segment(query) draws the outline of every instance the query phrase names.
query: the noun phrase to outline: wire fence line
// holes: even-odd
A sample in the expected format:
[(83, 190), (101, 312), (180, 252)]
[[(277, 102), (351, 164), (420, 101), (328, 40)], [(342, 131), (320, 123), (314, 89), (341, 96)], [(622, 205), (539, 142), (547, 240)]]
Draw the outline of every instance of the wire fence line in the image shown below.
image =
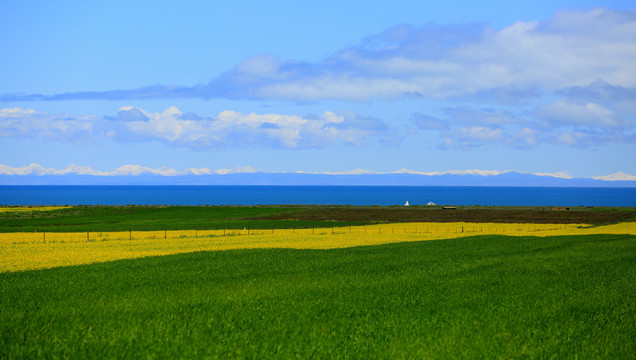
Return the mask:
[(32, 243), (94, 241), (123, 240), (148, 239), (207, 238), (239, 236), (264, 236), (271, 235), (306, 236), (347, 235), (390, 235), (408, 234), (425, 235), (429, 234), (448, 235), (456, 234), (460, 236), (484, 234), (519, 235), (550, 231), (569, 230), (581, 228), (582, 224), (466, 224), (438, 223), (434, 225), (386, 224), (363, 226), (328, 227), (277, 227), (253, 229), (249, 227), (239, 228), (198, 228), (175, 230), (167, 229), (146, 231), (129, 229), (125, 231), (120, 230), (106, 231), (85, 231), (65, 232), (36, 230), (31, 232), (19, 231), (12, 233), (4, 233), (6, 238), (19, 242), (28, 242)]

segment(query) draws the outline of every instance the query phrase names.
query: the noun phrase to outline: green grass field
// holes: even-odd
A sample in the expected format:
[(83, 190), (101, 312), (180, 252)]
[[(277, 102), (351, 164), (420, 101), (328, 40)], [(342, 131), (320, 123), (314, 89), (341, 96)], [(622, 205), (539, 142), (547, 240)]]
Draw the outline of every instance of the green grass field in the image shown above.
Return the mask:
[(212, 207), (192, 206), (83, 206), (66, 209), (43, 212), (0, 213), (0, 231), (5, 232), (25, 231), (30, 232), (118, 231), (134, 230), (139, 231), (201, 229), (242, 229), (246, 227), (265, 229), (276, 228), (350, 226), (371, 223), (367, 221), (326, 221), (318, 219), (301, 220), (288, 216), (281, 218), (268, 219), (268, 215), (291, 214), (302, 208), (279, 206), (216, 206)]
[(599, 235), (543, 238), (491, 236), (332, 250), (261, 250), (204, 252), (44, 270), (0, 274), (0, 357), (5, 358), (451, 358), (592, 358), (629, 359), (636, 355), (636, 236)]
[(636, 208), (574, 208), (570, 211), (553, 211), (548, 208), (534, 207), (490, 207), (464, 206), (454, 210), (443, 210), (439, 207), (415, 206), (408, 207), (398, 206), (307, 206), (105, 206), (85, 206), (49, 211), (0, 212), (0, 232), (24, 231), (29, 232), (125, 231), (130, 229), (134, 231), (203, 229), (242, 229), (248, 227), (253, 229), (326, 227), (363, 225), (381, 222), (484, 222), (507, 223), (572, 223), (603, 224), (636, 220)]

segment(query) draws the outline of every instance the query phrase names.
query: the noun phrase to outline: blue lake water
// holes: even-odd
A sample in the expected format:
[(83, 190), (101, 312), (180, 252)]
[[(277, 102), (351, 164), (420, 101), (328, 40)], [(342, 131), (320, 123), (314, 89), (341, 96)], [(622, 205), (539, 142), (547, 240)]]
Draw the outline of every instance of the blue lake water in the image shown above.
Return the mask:
[(411, 205), (422, 205), (432, 202), (442, 205), (523, 206), (611, 206), (632, 207), (636, 206), (636, 188), (494, 187), (461, 187), (405, 186), (116, 186), (0, 186), (0, 205), (124, 205), (129, 204), (164, 205), (237, 205), (280, 204), (331, 204), (354, 205), (402, 205), (408, 200)]

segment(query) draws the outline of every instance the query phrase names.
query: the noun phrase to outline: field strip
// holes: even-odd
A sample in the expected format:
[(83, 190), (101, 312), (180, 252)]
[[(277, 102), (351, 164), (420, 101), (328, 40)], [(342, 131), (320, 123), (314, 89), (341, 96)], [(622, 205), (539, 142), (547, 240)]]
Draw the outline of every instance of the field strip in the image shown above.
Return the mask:
[(583, 224), (511, 224), (489, 223), (405, 223), (329, 228), (234, 230), (190, 230), (101, 232), (49, 233), (22, 232), (18, 233), (0, 233), (0, 272), (8, 272), (95, 263), (108, 261), (200, 251), (267, 248), (326, 249), (405, 242), (445, 239), (479, 235), (542, 236), (604, 234), (627, 234), (636, 235), (636, 222), (593, 227)]
[(72, 208), (72, 206), (15, 206), (13, 207), (0, 207), (0, 213), (9, 212), (22, 212), (43, 211), (51, 211), (55, 210), (68, 209)]

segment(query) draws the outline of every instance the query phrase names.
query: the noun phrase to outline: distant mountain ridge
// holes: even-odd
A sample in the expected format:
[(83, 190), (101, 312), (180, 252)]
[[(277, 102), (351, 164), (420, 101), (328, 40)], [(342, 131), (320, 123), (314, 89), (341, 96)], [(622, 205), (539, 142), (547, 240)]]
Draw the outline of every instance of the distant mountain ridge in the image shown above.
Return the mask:
[(100, 176), (68, 174), (60, 175), (0, 175), (0, 185), (276, 185), (287, 186), (291, 185), (374, 186), (508, 186), (531, 187), (636, 187), (636, 181), (626, 180), (608, 181), (589, 178), (565, 178), (550, 176), (542, 176), (511, 171), (495, 175), (453, 174), (428, 175), (413, 173), (375, 173), (351, 174), (282, 173), (271, 173), (254, 171), (222, 174), (182, 175), (169, 176), (154, 174)]

